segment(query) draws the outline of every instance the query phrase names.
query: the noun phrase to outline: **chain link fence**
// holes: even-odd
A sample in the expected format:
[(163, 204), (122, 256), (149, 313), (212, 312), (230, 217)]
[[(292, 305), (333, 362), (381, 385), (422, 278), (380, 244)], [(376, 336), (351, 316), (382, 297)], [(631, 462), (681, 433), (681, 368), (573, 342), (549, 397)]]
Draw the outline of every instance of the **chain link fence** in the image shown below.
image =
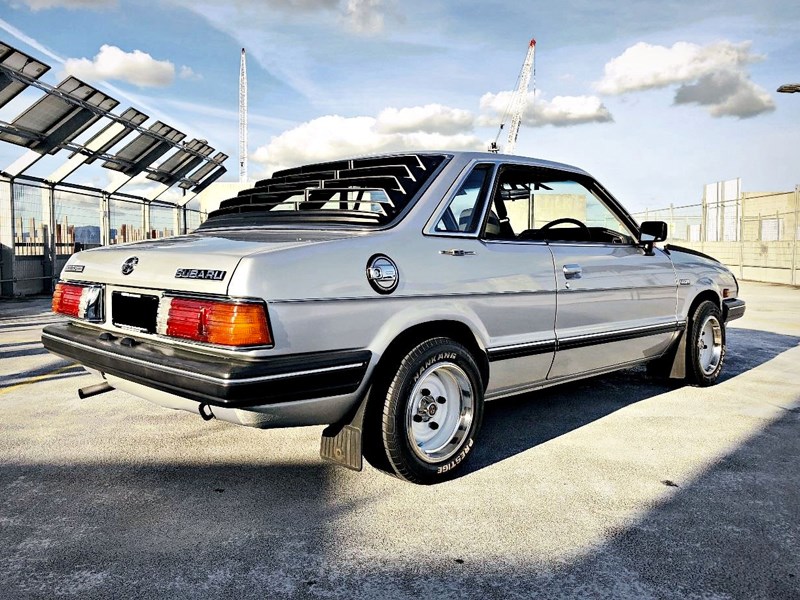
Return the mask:
[(677, 206), (635, 213), (634, 217), (640, 222), (648, 220), (660, 220), (669, 223), (669, 243), (688, 247), (710, 254), (731, 268), (740, 279), (795, 285), (800, 285), (800, 253), (797, 248), (800, 237), (800, 185), (792, 191), (769, 193), (756, 193), (738, 192), (734, 199), (721, 199), (712, 195), (699, 204)]
[(197, 209), (157, 201), (149, 202), (144, 199), (125, 195), (107, 195), (98, 190), (89, 190), (60, 186), (53, 187), (38, 181), (0, 179), (0, 296), (26, 295), (51, 292), (52, 284), (71, 255), (75, 252), (100, 246), (173, 236), (195, 229), (205, 220), (206, 215)]

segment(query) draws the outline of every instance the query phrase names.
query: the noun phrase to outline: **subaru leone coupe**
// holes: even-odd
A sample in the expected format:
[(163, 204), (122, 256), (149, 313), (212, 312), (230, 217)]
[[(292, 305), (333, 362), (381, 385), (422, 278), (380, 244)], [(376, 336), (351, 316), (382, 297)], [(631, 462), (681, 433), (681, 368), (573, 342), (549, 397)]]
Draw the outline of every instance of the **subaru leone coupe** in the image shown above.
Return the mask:
[(725, 323), (745, 314), (734, 275), (719, 262), (696, 251), (658, 243), (668, 238), (666, 222), (636, 222), (603, 186), (581, 169), (553, 162), (488, 153), (420, 152), (355, 158), (282, 170), (221, 204), (195, 232), (184, 236), (95, 249), (73, 255), (63, 270), (53, 298), (53, 311), (69, 317), (68, 322), (45, 327), (42, 338), (46, 349), (82, 364), (103, 380), (78, 392), (84, 397), (116, 388), (168, 408), (258, 428), (323, 425), (321, 458), (360, 471), (363, 457), (375, 466), (415, 483), (436, 483), (458, 474), (475, 445), (486, 401), (647, 363), (650, 372), (703, 387), (717, 382), (726, 354)]

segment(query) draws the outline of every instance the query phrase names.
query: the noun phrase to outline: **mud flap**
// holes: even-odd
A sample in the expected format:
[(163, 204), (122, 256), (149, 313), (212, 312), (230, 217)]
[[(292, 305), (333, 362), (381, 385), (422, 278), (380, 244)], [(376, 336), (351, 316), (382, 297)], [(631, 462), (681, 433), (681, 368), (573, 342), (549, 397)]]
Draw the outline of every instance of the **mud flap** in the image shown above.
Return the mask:
[(362, 438), (364, 419), (368, 398), (369, 400), (369, 390), (360, 403), (356, 411), (350, 416), (325, 428), (322, 433), (320, 455), (323, 460), (356, 471), (361, 471), (363, 467)]
[(669, 374), (669, 379), (679, 379), (681, 380), (686, 378), (686, 348), (688, 333), (688, 322), (686, 328), (681, 332), (679, 342), (676, 348), (671, 370)]

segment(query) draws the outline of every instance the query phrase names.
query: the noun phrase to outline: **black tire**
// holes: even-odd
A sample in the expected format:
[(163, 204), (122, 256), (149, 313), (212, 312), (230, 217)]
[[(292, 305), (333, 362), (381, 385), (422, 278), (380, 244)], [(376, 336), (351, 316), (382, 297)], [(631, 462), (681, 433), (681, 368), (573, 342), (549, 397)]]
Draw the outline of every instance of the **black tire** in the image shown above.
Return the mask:
[(418, 484), (431, 484), (450, 479), (460, 470), (473, 447), (483, 417), (483, 387), (478, 368), (470, 352), (462, 345), (448, 338), (439, 337), (428, 340), (414, 347), (404, 358), (389, 384), (383, 405), (381, 432), (385, 454), (391, 468), (398, 477)]
[(688, 383), (702, 387), (713, 385), (721, 373), (726, 353), (726, 332), (720, 308), (712, 301), (703, 301), (696, 308), (689, 323), (686, 350), (686, 378)]

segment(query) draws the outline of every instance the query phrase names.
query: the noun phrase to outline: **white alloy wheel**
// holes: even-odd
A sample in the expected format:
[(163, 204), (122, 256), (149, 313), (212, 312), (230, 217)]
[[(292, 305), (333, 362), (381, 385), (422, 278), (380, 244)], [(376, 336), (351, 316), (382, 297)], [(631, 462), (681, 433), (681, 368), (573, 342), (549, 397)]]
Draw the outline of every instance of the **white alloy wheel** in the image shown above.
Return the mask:
[(723, 341), (722, 332), (722, 326), (716, 316), (711, 315), (706, 318), (701, 327), (698, 339), (698, 353), (699, 365), (705, 375), (711, 375), (718, 368), (722, 354)]
[(412, 389), (406, 412), (406, 429), (410, 447), (421, 460), (431, 463), (447, 460), (458, 451), (471, 427), (474, 409), (474, 391), (469, 378), (460, 367), (451, 362), (441, 362), (433, 365), (424, 371)]

